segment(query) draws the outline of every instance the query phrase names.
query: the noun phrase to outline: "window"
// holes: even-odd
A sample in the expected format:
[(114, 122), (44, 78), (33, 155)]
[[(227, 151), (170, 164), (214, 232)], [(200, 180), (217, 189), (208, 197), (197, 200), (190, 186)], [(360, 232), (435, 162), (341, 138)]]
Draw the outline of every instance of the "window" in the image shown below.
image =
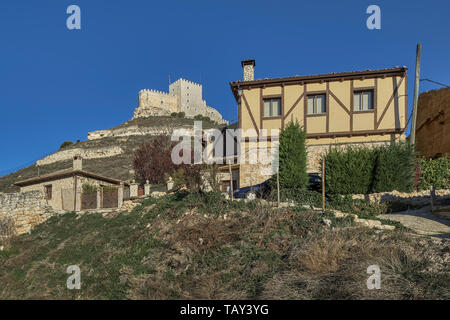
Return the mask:
[(45, 192), (46, 198), (47, 200), (51, 200), (52, 198), (52, 185), (48, 185), (43, 188), (45, 188)]
[(326, 98), (325, 94), (322, 94), (318, 95), (312, 95), (308, 96), (308, 114), (321, 114), (326, 113), (326, 104), (325, 102)]
[(274, 117), (281, 116), (281, 98), (271, 98), (267, 99), (264, 99), (264, 117)]
[(354, 102), (354, 111), (362, 111), (373, 110), (374, 106), (373, 105), (373, 91), (371, 90), (365, 90), (367, 91), (362, 91), (354, 92), (354, 98), (353, 96)]

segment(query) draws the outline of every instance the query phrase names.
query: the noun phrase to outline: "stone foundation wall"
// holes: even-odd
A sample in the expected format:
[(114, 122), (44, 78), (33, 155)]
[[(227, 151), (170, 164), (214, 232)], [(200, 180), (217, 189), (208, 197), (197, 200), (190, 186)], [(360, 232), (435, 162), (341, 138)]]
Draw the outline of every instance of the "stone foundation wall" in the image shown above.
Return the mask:
[(14, 222), (15, 230), (18, 235), (28, 232), (35, 226), (45, 221), (52, 216), (55, 215), (55, 212), (45, 199), (42, 191), (31, 191), (30, 192), (20, 193), (6, 193), (0, 194), (0, 219), (10, 219)]

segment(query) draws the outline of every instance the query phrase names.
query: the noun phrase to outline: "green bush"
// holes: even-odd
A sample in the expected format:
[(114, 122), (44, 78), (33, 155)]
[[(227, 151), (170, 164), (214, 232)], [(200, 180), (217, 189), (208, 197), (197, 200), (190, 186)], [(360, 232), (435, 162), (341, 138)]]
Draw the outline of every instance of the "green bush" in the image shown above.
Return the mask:
[(426, 160), (428, 159), (422, 158), (420, 160), (420, 168), (421, 172), (419, 182), (419, 190), (429, 190), (432, 184), (435, 189), (450, 189), (450, 158), (447, 154), (446, 156), (439, 158)]
[(356, 148), (350, 147), (344, 150), (340, 149), (330, 149), (325, 158), (326, 184), (326, 190), (328, 194), (365, 194), (377, 192), (387, 192), (395, 190), (403, 192), (409, 192), (413, 190), (414, 179), (415, 153), (411, 145), (405, 142), (401, 142), (375, 148)]
[(404, 142), (402, 143), (397, 143), (386, 146), (380, 147), (374, 150), (377, 155), (375, 163), (375, 171), (373, 186), (371, 192), (387, 192), (395, 190), (402, 192), (410, 192), (413, 190), (415, 170), (415, 153), (412, 145), (408, 143)]
[(97, 193), (97, 187), (93, 185), (86, 183), (85, 182), (82, 186), (82, 193), (85, 194), (90, 194)]
[(70, 146), (74, 144), (73, 143), (72, 141), (64, 141), (60, 146), (60, 150)]
[[(306, 160), (307, 154), (305, 141), (306, 139), (306, 134), (304, 130), (298, 122), (291, 122), (280, 132), (279, 151), (279, 180), (281, 188), (305, 190), (308, 184), (308, 180)], [(276, 177), (272, 177), (272, 182), (276, 182)]]
[(325, 189), (327, 193), (334, 194), (350, 194), (354, 193), (359, 194), (366, 194), (370, 192), (371, 187), (375, 161), (375, 154), (373, 149), (358, 147), (349, 147), (344, 150), (337, 148), (331, 148), (325, 157), (325, 173), (326, 177), (325, 182)]
[(185, 116), (185, 112), (178, 112), (177, 115), (177, 117), (182, 118), (186, 117)]

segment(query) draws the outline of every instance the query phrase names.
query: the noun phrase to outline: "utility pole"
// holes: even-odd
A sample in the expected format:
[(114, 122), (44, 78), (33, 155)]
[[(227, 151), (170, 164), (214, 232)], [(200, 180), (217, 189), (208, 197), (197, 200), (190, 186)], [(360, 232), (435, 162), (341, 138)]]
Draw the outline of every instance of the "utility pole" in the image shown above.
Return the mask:
[(414, 97), (413, 101), (412, 120), (410, 138), (410, 143), (414, 145), (415, 143), (416, 121), (417, 115), (418, 97), (419, 93), (420, 69), (421, 45), (421, 42), (417, 44), (416, 59), (415, 79), (414, 88)]

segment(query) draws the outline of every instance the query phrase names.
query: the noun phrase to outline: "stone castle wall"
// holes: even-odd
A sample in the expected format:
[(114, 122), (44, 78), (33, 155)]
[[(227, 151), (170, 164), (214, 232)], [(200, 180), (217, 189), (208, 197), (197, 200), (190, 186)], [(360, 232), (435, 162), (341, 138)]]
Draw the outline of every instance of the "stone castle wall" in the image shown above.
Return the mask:
[(141, 90), (139, 93), (139, 101), (138, 108), (135, 109), (133, 119), (141, 117), (158, 116), (167, 116), (174, 112), (184, 112), (186, 117), (192, 118), (198, 115), (208, 116), (210, 119), (219, 123), (227, 123), (222, 118), (221, 114), (215, 109), (208, 106), (202, 97), (202, 85), (184, 79), (180, 79), (169, 85), (169, 93), (155, 90)]
[(19, 193), (5, 193), (7, 194), (0, 193), (0, 220), (6, 219), (10, 219), (14, 222), (15, 230), (18, 235), (28, 232), (35, 226), (45, 221), (52, 216), (55, 215), (55, 212), (45, 199), (42, 191), (32, 191), (31, 192)]

